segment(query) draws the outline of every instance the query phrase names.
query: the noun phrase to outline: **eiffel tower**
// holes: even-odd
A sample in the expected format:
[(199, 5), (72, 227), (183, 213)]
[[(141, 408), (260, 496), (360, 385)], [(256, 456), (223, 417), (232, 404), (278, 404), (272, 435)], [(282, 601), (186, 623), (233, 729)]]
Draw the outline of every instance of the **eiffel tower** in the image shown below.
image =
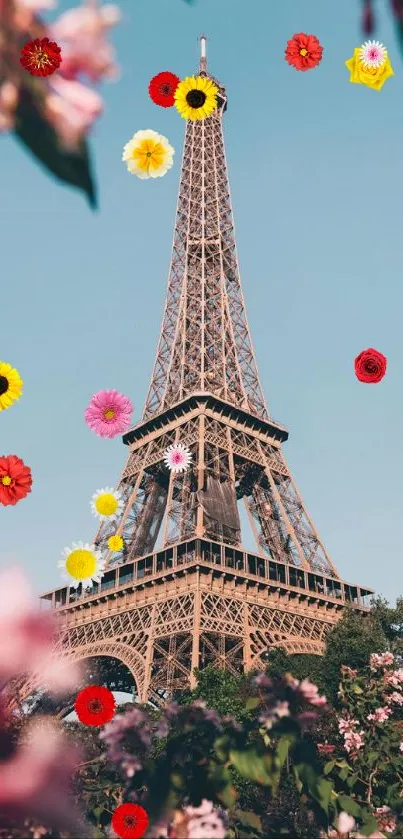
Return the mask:
[[(109, 564), (101, 583), (86, 591), (60, 587), (41, 596), (43, 607), (57, 609), (61, 630), (58, 651), (71, 661), (90, 660), (102, 669), (102, 682), (117, 689), (134, 690), (139, 700), (158, 705), (195, 682), (194, 670), (211, 664), (235, 672), (264, 667), (265, 652), (279, 645), (291, 653), (323, 654), (326, 635), (348, 603), (365, 612), (372, 591), (342, 581), (310, 519), (282, 454), (282, 444), (289, 438), (286, 428), (270, 417), (261, 388), (249, 331), (239, 273), (222, 126), (228, 100), (224, 87), (207, 72), (206, 38), (202, 35), (199, 74), (213, 79), (219, 89), (217, 108), (208, 119), (187, 122), (172, 254), (164, 316), (157, 353), (142, 420), (122, 437), (130, 453), (118, 486), (126, 504), (117, 527), (105, 521), (93, 541)], [(180, 443), (192, 451), (192, 466), (182, 474), (169, 471), (163, 462), (167, 446)], [(240, 511), (243, 507), (256, 543), (254, 552), (243, 547)], [(119, 555), (108, 552), (108, 537), (117, 531), (125, 545)]]

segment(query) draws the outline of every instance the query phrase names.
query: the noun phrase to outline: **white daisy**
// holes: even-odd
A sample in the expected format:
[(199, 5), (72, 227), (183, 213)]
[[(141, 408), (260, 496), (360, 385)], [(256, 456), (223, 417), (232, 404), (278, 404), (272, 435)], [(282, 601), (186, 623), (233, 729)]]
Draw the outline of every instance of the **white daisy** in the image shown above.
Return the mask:
[(71, 587), (77, 588), (81, 582), (83, 589), (91, 587), (93, 582), (99, 583), (104, 574), (105, 566), (105, 560), (102, 560), (102, 555), (100, 551), (96, 550), (95, 545), (81, 542), (73, 543), (71, 548), (67, 547), (63, 549), (62, 554), (64, 558), (58, 563), (58, 567), (62, 569), (62, 577), (69, 583)]
[(165, 452), (164, 457), (165, 464), (172, 472), (181, 472), (187, 470), (192, 460), (192, 456), (189, 449), (181, 444), (176, 444), (168, 447)]
[(108, 487), (96, 491), (93, 495), (90, 503), (93, 514), (101, 520), (112, 520), (118, 517), (123, 509), (124, 505), (120, 491)]
[(359, 57), (361, 62), (365, 67), (374, 68), (380, 67), (387, 59), (387, 50), (379, 41), (366, 41), (361, 47), (359, 51)]

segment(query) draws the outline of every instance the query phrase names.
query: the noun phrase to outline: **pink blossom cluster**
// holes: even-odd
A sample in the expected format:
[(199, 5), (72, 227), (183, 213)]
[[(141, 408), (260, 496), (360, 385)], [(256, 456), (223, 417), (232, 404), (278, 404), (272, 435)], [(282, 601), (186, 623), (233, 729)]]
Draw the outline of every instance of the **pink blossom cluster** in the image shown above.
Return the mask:
[(370, 670), (374, 671), (388, 667), (394, 663), (394, 656), (391, 652), (386, 652), (381, 654), (372, 654), (370, 657)]
[[(29, 674), (34, 674), (41, 684), (51, 688), (53, 692), (60, 693), (71, 690), (76, 684), (78, 673), (71, 668), (67, 668), (53, 659), (52, 650), (55, 627), (48, 613), (40, 613), (33, 604), (30, 590), (23, 575), (16, 570), (0, 573), (0, 682), (3, 686), (0, 698), (0, 824), (6, 819), (21, 821), (27, 818), (35, 818), (68, 830), (82, 826), (68, 799), (68, 786), (71, 774), (76, 766), (78, 757), (68, 745), (57, 725), (46, 718), (38, 718), (25, 726), (23, 738), (15, 745), (11, 732), (12, 718), (8, 709), (10, 702), (8, 687), (10, 680)], [(5, 760), (1, 748), (6, 744), (6, 756)]]
[(346, 752), (354, 754), (364, 745), (364, 731), (362, 730), (358, 732), (355, 729), (359, 724), (358, 720), (353, 719), (350, 717), (346, 717), (339, 720), (339, 731), (344, 737), (344, 745)]
[(379, 828), (387, 833), (393, 833), (396, 828), (397, 821), (396, 817), (392, 814), (390, 808), (387, 806), (383, 806), (375, 809), (375, 816), (378, 822)]
[[(57, 73), (42, 81), (42, 86), (45, 92), (43, 108), (45, 117), (54, 128), (65, 148), (75, 148), (103, 111), (103, 101), (97, 92), (79, 81), (81, 76), (87, 76), (93, 83), (105, 78), (114, 78), (118, 72), (114, 62), (114, 52), (107, 39), (108, 30), (120, 20), (120, 10), (114, 5), (106, 5), (100, 8), (94, 4), (92, 8), (86, 6), (70, 9), (60, 16), (52, 26), (47, 28), (41, 23), (43, 34), (55, 39), (62, 48), (62, 63)], [(14, 9), (12, 18), (6, 22), (7, 28), (12, 30), (16, 44), (29, 40), (33, 26), (38, 29), (38, 12), (56, 6), (55, 0), (14, 0)], [(18, 80), (25, 72), (16, 60), (11, 71), (0, 86), (0, 133), (14, 128), (15, 110), (18, 100)], [(1, 61), (1, 40), (0, 36), (0, 65)]]
[(403, 668), (401, 668), (396, 670), (387, 672), (384, 673), (383, 680), (386, 685), (392, 686), (396, 688), (403, 687)]
[(226, 829), (222, 820), (210, 801), (204, 799), (201, 803), (199, 807), (186, 807), (183, 812), (187, 822), (187, 835), (188, 839), (225, 839)]
[(317, 686), (308, 679), (306, 678), (299, 683), (296, 688), (297, 692), (301, 694), (307, 702), (314, 706), (318, 707), (322, 707), (327, 704), (327, 700), (325, 696), (320, 696)]
[(391, 708), (385, 707), (378, 707), (374, 712), (367, 715), (367, 720), (371, 722), (382, 723), (386, 721), (390, 716), (392, 712)]

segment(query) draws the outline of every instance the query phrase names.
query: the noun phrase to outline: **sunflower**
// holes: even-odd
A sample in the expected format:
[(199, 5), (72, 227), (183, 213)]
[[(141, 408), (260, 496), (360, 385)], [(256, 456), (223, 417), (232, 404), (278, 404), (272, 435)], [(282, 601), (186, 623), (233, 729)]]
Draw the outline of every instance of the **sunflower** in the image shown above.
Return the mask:
[(201, 120), (211, 115), (217, 106), (217, 100), (218, 88), (210, 78), (200, 76), (186, 78), (178, 84), (174, 95), (176, 108), (183, 118), (189, 120)]
[(6, 409), (19, 399), (22, 393), (23, 383), (17, 370), (11, 367), (11, 365), (4, 362), (0, 361), (0, 411)]
[(136, 175), (141, 179), (156, 178), (161, 177), (166, 174), (173, 164), (174, 149), (166, 138), (153, 130), (148, 129), (136, 132), (131, 139), (124, 147), (122, 160), (126, 162), (129, 172)]
[(81, 582), (83, 588), (90, 588), (93, 582), (100, 582), (105, 570), (105, 562), (100, 551), (96, 550), (94, 545), (79, 542), (73, 544), (72, 548), (67, 547), (62, 551), (64, 559), (57, 564), (63, 571), (64, 578), (69, 582), (70, 586), (77, 588)]

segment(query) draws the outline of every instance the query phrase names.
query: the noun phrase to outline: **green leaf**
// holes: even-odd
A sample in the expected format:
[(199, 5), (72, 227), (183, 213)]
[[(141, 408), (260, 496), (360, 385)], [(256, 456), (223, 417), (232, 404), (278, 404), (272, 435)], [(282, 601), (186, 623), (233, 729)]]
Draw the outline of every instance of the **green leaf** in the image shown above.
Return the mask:
[(363, 811), (361, 816), (362, 818), (362, 825), (360, 828), (360, 833), (365, 836), (369, 836), (372, 833), (376, 832), (378, 829), (378, 825), (377, 821), (373, 815), (373, 814), (367, 811)]
[(325, 813), (328, 814), (329, 805), (333, 788), (332, 782), (321, 777), (316, 773), (312, 766), (301, 764), (298, 767), (298, 773), (305, 789), (320, 806)]
[(16, 112), (16, 123), (14, 131), (17, 137), (43, 165), (47, 169), (59, 180), (82, 190), (88, 198), (91, 208), (95, 209), (97, 204), (87, 144), (83, 141), (78, 151), (70, 151), (63, 148), (60, 143), (56, 132), (46, 120), (40, 106), (40, 102), (33, 91), (27, 87), (21, 90), (20, 97)]
[(245, 707), (247, 711), (252, 710), (259, 706), (261, 702), (260, 698), (255, 697), (251, 697), (245, 702)]
[(276, 751), (276, 757), (279, 765), (281, 768), (284, 764), (288, 756), (291, 744), (291, 740), (287, 737), (281, 737), (277, 744)]
[(336, 764), (335, 761), (330, 761), (326, 763), (323, 770), (325, 775), (328, 775), (334, 768)]
[(231, 750), (229, 756), (232, 763), (240, 775), (250, 780), (265, 786), (271, 786), (275, 780), (270, 757), (268, 755), (264, 756), (259, 755), (254, 749), (250, 749), (243, 751)]
[(251, 811), (235, 810), (232, 815), (234, 818), (242, 824), (261, 832), (262, 830), (261, 818)]
[(361, 808), (354, 799), (344, 794), (340, 794), (338, 799), (342, 809), (350, 815), (356, 817), (361, 817)]
[(358, 685), (356, 683), (353, 687), (353, 693), (357, 694), (355, 695), (360, 695), (364, 693), (363, 689)]
[(347, 779), (350, 773), (350, 771), (348, 767), (344, 767), (340, 770), (339, 775), (340, 779), (344, 781)]
[(220, 790), (216, 792), (218, 798), (222, 803), (226, 809), (231, 809), (237, 801), (238, 797), (237, 791), (233, 785), (229, 783)]

